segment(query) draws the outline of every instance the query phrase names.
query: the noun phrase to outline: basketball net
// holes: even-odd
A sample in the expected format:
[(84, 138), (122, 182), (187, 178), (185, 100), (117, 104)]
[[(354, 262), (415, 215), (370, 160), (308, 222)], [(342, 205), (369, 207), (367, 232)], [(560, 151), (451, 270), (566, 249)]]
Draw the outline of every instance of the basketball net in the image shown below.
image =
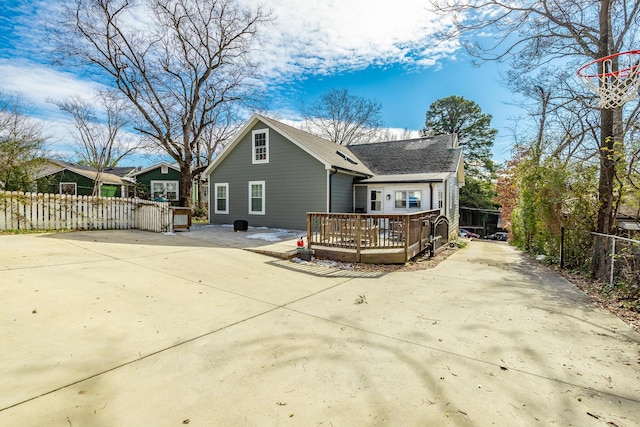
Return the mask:
[(640, 50), (619, 53), (598, 59), (581, 67), (578, 71), (578, 75), (586, 88), (599, 96), (599, 107), (606, 109), (614, 109), (622, 106), (627, 102), (639, 96), (640, 82)]

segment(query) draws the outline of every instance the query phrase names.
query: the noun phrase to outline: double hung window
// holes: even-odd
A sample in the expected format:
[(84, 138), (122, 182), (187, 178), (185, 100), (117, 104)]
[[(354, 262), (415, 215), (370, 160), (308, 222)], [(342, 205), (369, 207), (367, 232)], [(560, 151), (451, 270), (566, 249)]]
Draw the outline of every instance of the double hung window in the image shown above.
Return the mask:
[(249, 181), (249, 214), (261, 215), (265, 214), (265, 181)]
[(229, 193), (229, 183), (215, 183), (215, 190), (214, 213), (219, 214), (229, 214), (229, 199), (228, 201)]
[(263, 129), (261, 130), (254, 130), (252, 133), (252, 164), (269, 163), (269, 136), (268, 129)]
[(382, 211), (382, 191), (380, 190), (371, 190), (370, 193), (370, 211), (373, 211), (378, 212)]

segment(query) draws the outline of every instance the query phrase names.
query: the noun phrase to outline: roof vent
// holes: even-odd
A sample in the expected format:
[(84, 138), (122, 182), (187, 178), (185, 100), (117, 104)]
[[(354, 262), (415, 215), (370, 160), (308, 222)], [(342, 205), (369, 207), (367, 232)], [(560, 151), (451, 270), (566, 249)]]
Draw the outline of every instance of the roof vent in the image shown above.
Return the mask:
[(358, 163), (350, 157), (344, 153), (340, 151), (336, 151), (336, 155), (337, 154), (341, 157), (347, 161), (352, 164), (357, 165)]

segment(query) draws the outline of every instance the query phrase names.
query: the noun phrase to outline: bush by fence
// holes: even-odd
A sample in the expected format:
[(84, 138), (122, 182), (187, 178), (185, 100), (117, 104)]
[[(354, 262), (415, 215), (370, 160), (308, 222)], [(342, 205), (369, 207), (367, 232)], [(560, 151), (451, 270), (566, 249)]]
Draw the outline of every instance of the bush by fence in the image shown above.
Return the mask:
[(124, 229), (138, 229), (159, 232), (171, 230), (172, 220), (168, 203), (138, 199), (97, 197), (34, 193), (12, 192), (0, 192), (0, 230), (33, 230), (37, 231), (58, 230)]

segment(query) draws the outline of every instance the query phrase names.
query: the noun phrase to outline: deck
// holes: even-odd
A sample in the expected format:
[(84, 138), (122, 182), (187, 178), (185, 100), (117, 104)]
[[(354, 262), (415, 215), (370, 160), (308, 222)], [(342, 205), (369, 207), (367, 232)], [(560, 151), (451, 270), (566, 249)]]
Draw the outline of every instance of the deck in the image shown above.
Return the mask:
[(427, 251), (432, 255), (448, 242), (448, 222), (438, 209), (407, 214), (392, 214), (322, 213), (307, 213), (307, 236), (309, 248), (314, 250), (316, 257), (351, 262), (378, 264), (404, 264), (420, 253)]

